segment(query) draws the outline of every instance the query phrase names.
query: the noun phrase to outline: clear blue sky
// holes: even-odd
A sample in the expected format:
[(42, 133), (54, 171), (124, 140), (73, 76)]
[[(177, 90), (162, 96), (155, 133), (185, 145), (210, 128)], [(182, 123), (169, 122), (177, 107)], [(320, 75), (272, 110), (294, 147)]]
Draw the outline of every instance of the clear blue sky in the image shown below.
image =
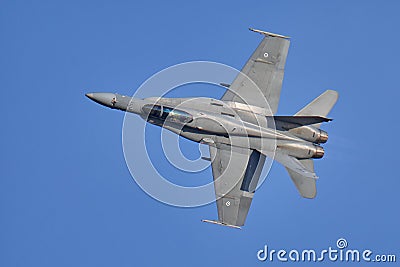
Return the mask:
[[(338, 237), (345, 237), (353, 248), (368, 248), (380, 253), (396, 253), (400, 258), (399, 199), (398, 141), (400, 36), (398, 32), (400, 4), (396, 1), (243, 1), (197, 1), (158, 1), (2, 1), (0, 11), (0, 86), (1, 90), (0, 223), (0, 266), (219, 266), (274, 265), (269, 262), (259, 263), (255, 253), (266, 244), (275, 249), (325, 248), (334, 245)], [(247, 31), (248, 26), (292, 36), (279, 110), (279, 114), (292, 114), (326, 89), (334, 89), (340, 92), (340, 98), (331, 115), (335, 120), (324, 128), (330, 135), (325, 158), (315, 163), (319, 177), (317, 199), (309, 201), (300, 197), (282, 166), (274, 164), (267, 180), (257, 192), (245, 226), (242, 231), (201, 223), (200, 219), (216, 219), (216, 208), (214, 204), (192, 209), (174, 208), (158, 202), (146, 195), (133, 181), (124, 161), (121, 140), (123, 113), (105, 109), (85, 98), (84, 93), (91, 91), (107, 91), (131, 94), (150, 76), (168, 66), (192, 60), (211, 60), (241, 68), (261, 39), (260, 35)], [(193, 90), (192, 95), (218, 96), (219, 92)], [(212, 179), (210, 169), (202, 179)], [(190, 174), (183, 174), (182, 179), (193, 179)]]

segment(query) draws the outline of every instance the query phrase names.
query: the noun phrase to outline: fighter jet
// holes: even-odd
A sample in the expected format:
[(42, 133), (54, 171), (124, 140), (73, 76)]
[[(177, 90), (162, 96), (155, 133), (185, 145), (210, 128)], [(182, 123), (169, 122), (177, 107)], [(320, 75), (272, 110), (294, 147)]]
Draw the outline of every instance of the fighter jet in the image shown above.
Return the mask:
[(332, 121), (326, 117), (338, 99), (338, 92), (331, 90), (327, 90), (293, 116), (275, 116), (278, 108), (286, 60), (290, 41), (290, 37), (249, 28), (250, 30), (262, 34), (264, 38), (231, 84), (221, 84), (228, 88), (221, 99), (203, 98), (174, 98), (156, 97), (141, 99), (133, 98), (115, 93), (87, 93), (87, 97), (100, 104), (110, 108), (137, 114), (149, 123), (162, 127), (190, 140), (209, 145), (211, 163), (218, 214), (218, 220), (202, 220), (211, 223), (238, 228), (244, 225), (266, 158), (272, 158), (284, 166), (301, 196), (305, 198), (314, 198), (316, 194), (316, 177), (313, 159), (321, 159), (324, 155), (324, 148), (320, 145), (328, 141), (328, 133), (320, 129), (322, 123)]

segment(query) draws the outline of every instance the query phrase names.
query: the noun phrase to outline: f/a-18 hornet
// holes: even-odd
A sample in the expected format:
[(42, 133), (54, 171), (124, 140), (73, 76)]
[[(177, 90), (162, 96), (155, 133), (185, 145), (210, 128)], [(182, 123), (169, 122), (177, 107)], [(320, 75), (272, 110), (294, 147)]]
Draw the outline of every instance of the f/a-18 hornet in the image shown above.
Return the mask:
[(89, 93), (85, 95), (92, 100), (107, 107), (137, 114), (149, 123), (162, 127), (190, 140), (209, 145), (210, 158), (204, 158), (211, 161), (218, 214), (218, 220), (204, 220), (202, 221), (238, 228), (244, 225), (266, 158), (272, 158), (285, 167), (301, 196), (305, 198), (314, 198), (316, 194), (316, 178), (313, 159), (318, 159), (324, 157), (324, 148), (320, 145), (328, 141), (328, 133), (320, 129), (320, 125), (331, 120), (326, 117), (337, 101), (338, 93), (332, 90), (327, 90), (293, 116), (276, 116), (287, 55), (290, 42), (289, 37), (253, 29), (249, 29), (263, 35), (263, 39), (243, 68), (230, 85), (221, 83), (227, 90), (220, 100), (209, 98), (172, 98), (156, 97), (139, 99), (112, 93)]

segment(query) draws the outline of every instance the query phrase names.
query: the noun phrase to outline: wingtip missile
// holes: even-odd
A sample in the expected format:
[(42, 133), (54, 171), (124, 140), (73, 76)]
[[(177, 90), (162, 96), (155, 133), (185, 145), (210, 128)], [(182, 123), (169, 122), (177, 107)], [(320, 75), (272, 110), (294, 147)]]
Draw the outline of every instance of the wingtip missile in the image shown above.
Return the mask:
[(219, 221), (211, 220), (203, 219), (202, 222), (204, 222), (218, 225), (225, 226), (237, 229), (241, 229), (241, 227), (239, 226), (227, 224)]
[(256, 32), (262, 34), (266, 36), (276, 37), (286, 39), (290, 39), (290, 37), (288, 36), (286, 36), (278, 34), (268, 32), (252, 28), (249, 28), (250, 31)]

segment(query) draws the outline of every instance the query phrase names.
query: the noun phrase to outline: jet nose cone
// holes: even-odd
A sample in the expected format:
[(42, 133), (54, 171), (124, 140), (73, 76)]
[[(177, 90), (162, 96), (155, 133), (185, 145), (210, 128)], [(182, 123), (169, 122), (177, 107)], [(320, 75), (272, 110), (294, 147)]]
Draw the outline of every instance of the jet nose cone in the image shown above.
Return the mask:
[(87, 93), (86, 96), (87, 97), (92, 100), (102, 105), (110, 107), (114, 107), (114, 106), (116, 102), (116, 95), (112, 93)]
[(88, 98), (93, 100), (94, 96), (94, 94), (92, 93), (88, 93), (84, 95), (87, 97), (88, 97)]

